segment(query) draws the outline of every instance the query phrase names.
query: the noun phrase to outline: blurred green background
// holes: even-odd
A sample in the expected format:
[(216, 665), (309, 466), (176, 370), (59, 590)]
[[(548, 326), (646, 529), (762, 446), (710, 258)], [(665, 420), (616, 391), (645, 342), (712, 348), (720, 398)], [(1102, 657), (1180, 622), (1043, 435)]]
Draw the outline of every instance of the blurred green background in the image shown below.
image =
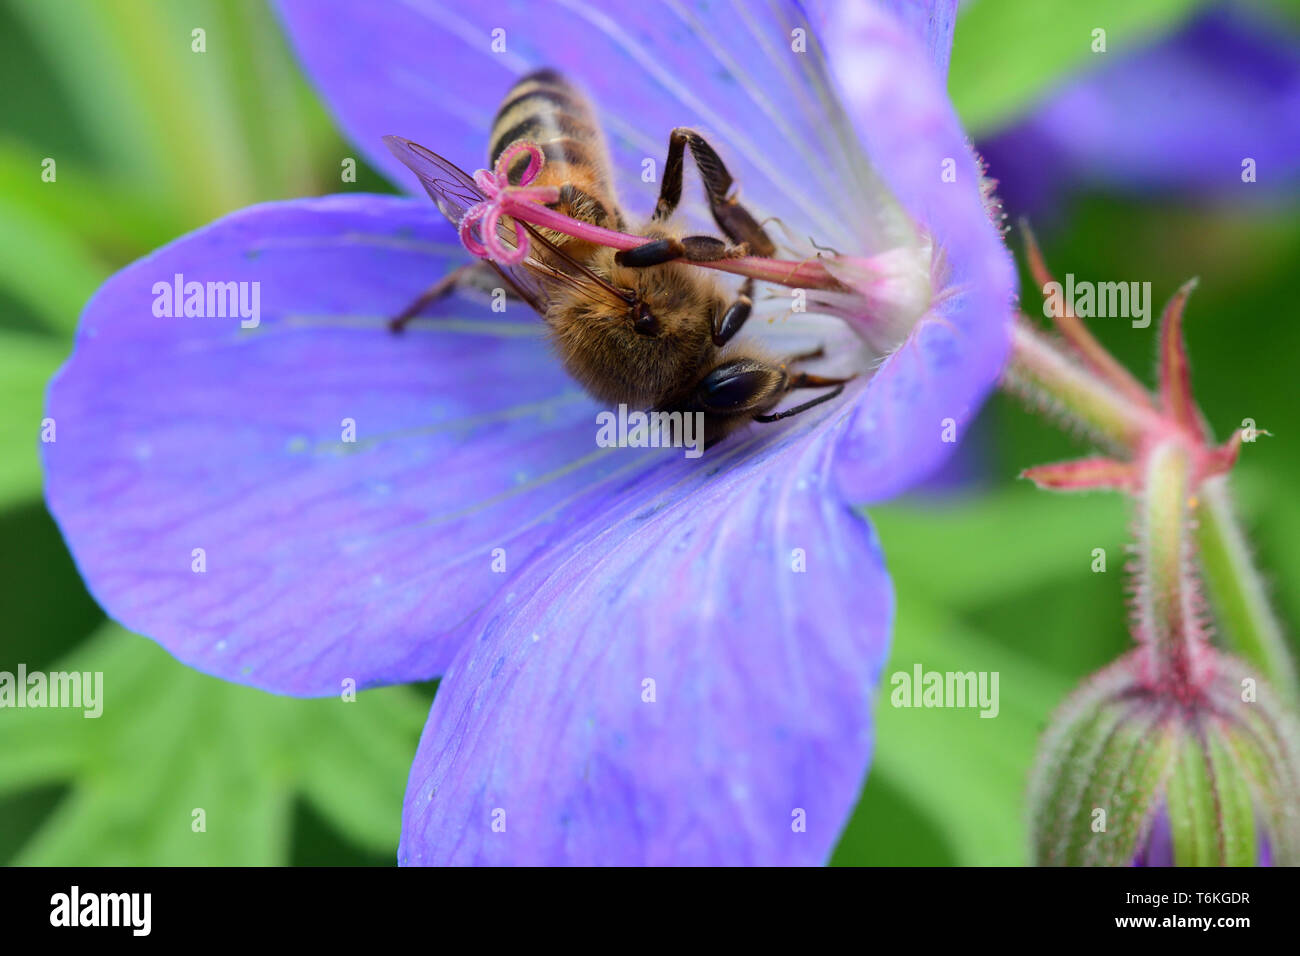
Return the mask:
[[(340, 160), (355, 156), (298, 69), (272, 15), (260, 0), (3, 1), (0, 11), (0, 189), (0, 670), (105, 670), (109, 705), (98, 721), (58, 709), (0, 711), (0, 862), (31, 864), (393, 864), (408, 769), (435, 686), (365, 691), (356, 706), (279, 698), (203, 676), (109, 622), (90, 598), (42, 501), (36, 442), (46, 381), (67, 355), (80, 309), (103, 280), (127, 263), (223, 214), (255, 202), (338, 191), (395, 191), (361, 161), (356, 183), (339, 183)], [(1079, 454), (1073, 439), (999, 395), (985, 408), (961, 454), (962, 490), (918, 496), (872, 511), (897, 585), (899, 616), (888, 674), (920, 662), (929, 670), (999, 671), (1002, 713), (986, 721), (973, 710), (900, 710), (878, 707), (878, 752), (861, 801), (833, 861), (846, 864), (1018, 864), (1026, 861), (1023, 791), (1039, 734), (1065, 693), (1126, 648), (1123, 560), (1130, 515), (1120, 496), (1052, 496), (1015, 480), (1022, 467)], [(1300, 446), (1288, 438), (1295, 411), (1300, 324), (1293, 320), (1300, 263), (1300, 219), (1295, 202), (1248, 210), (1186, 199), (1151, 201), (1079, 195), (1038, 225), (1047, 260), (1060, 276), (1150, 279), (1157, 308), (1190, 275), (1202, 279), (1186, 313), (1197, 394), (1218, 435), (1225, 436), (1247, 416), (1277, 436), (1247, 447), (1233, 481), (1240, 508), (1290, 636), (1300, 621)], [(1005, 126), (1085, 63), (1054, 38), (1106, 22), (1113, 51), (1148, 40), (1184, 21), (1198, 6), (1189, 0), (1082, 4), (979, 0), (962, 8), (950, 86), (974, 136)], [(1149, 378), (1155, 332), (1102, 321), (1095, 331), (1129, 367)], [(207, 29), (207, 54), (190, 54), (190, 29)], [(43, 158), (57, 159), (57, 184), (40, 180)], [(1108, 573), (1089, 570), (1097, 546), (1108, 550)], [(193, 807), (207, 810), (207, 832), (189, 829)]]

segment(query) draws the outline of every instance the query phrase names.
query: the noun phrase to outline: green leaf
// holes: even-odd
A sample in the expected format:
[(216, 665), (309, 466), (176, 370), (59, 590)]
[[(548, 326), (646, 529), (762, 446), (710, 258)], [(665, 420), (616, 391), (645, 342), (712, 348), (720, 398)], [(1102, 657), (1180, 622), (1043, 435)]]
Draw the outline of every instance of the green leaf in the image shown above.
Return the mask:
[[(70, 158), (57, 161), (53, 183), (42, 178), (46, 154), (18, 141), (0, 141), (0, 180), (5, 183), (3, 202), (21, 210), (29, 217), (38, 218), (46, 229), (57, 230), (79, 245), (78, 257), (97, 256), (96, 268), (103, 271), (139, 257), (174, 238), (186, 229), (184, 220), (164, 204), (155, 190), (101, 173)], [(28, 253), (5, 245), (3, 255), (19, 260)]]
[[(1122, 495), (1054, 496), (1023, 485), (981, 497), (952, 500), (914, 499), (870, 510), (894, 580), (898, 604), (892, 653), (882, 675), (875, 708), (877, 749), (863, 795), (832, 859), (835, 864), (932, 865), (1020, 865), (1029, 862), (1025, 791), (1043, 728), (1080, 676), (1074, 654), (1097, 647), (1096, 620), (1067, 614), (1062, 628), (1046, 626), (1031, 633), (1005, 633), (1006, 621), (1053, 620), (1041, 604), (1062, 588), (1097, 588), (1113, 594), (1117, 607), (1122, 607), (1120, 576), (1129, 505)], [(893, 707), (891, 676), (900, 671), (911, 675), (917, 663), (926, 672), (998, 672), (998, 715), (980, 718), (978, 708)], [(1105, 576), (1091, 572), (1092, 548), (1106, 547), (1113, 563)]]
[[(1086, 3), (1073, 0), (981, 0), (963, 5), (956, 26), (948, 86), (960, 117), (972, 137), (987, 134), (1012, 123), (1070, 76), (1135, 50), (1179, 26), (1204, 0), (1090, 0)], [(1105, 53), (1093, 53), (1094, 33), (1098, 28), (1105, 31)]]
[[(1041, 731), (1072, 684), (1069, 678), (1040, 668), (1016, 652), (976, 632), (935, 607), (900, 596), (894, 650), (884, 672), (876, 704), (876, 749), (866, 793), (880, 783), (904, 795), (915, 811), (931, 823), (958, 865), (1022, 865), (1029, 859), (1024, 793)], [(984, 719), (978, 707), (952, 708), (893, 707), (891, 675), (903, 671), (910, 675), (918, 662), (925, 671), (998, 673), (998, 716)], [(883, 826), (882, 821), (855, 819), (851, 826)]]
[(1044, 493), (1024, 483), (980, 498), (946, 502), (940, 499), (910, 500), (870, 510), (870, 517), (881, 538), (891, 574), (900, 587), (904, 581), (943, 606), (965, 608), (986, 604), (997, 596), (1032, 590), (1046, 582), (1090, 574), (1094, 548), (1105, 548), (1110, 556), (1107, 567), (1111, 575), (1122, 570), (1122, 546), (1128, 539), (1129, 503), (1119, 494), (1063, 495)]
[[(121, 2), (106, 5), (10, 2), (10, 11), (30, 34), (77, 111), (74, 120), (83, 128), (112, 179), (144, 186), (179, 215), (185, 229), (194, 228), (225, 213), (257, 201), (316, 192), (337, 179), (338, 160), (317, 165), (320, 147), (337, 143), (324, 112), (292, 62), (281, 30), (267, 5), (256, 0), (194, 0), (180, 5)], [(86, 164), (92, 158), (53, 150), (53, 158)]]
[(327, 724), (331, 739), (327, 746), (304, 749), (298, 756), (299, 787), (303, 795), (346, 836), (361, 845), (395, 852), (401, 809), (401, 799), (420, 734), (427, 715), (427, 706), (408, 688), (361, 693), (357, 705), (342, 706), (329, 702), (334, 718)]
[[(7, 709), (0, 723), (0, 795), (62, 782), (69, 792), (11, 862), (27, 865), (278, 865), (289, 861), (291, 811), (296, 795), (306, 799), (331, 825), (365, 848), (395, 856), (405, 784), (427, 709), (416, 691), (402, 687), (362, 692), (355, 701), (286, 699), (207, 677), (177, 662), (152, 642), (109, 624), (53, 670), (103, 673), (103, 714), (89, 719), (79, 709)], [(206, 831), (194, 831), (195, 810), (203, 810)]]
[(80, 313), (87, 300), (111, 271), (87, 249), (82, 238), (60, 228), (41, 215), (6, 196), (0, 197), (0, 288), (41, 320), (46, 328), (70, 339)]
[(66, 346), (50, 339), (0, 330), (0, 447), (5, 451), (0, 457), (0, 509), (5, 509), (25, 501), (40, 499), (42, 484), (41, 471), (38, 453), (46, 384), (66, 355)]

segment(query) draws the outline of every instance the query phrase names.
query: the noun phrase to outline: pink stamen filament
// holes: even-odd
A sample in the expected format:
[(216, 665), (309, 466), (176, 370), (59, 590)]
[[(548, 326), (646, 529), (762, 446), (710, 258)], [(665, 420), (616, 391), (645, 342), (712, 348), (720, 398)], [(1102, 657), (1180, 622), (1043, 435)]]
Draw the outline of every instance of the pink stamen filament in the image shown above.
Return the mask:
[[(503, 242), (499, 232), (500, 221), (510, 208), (528, 206), (542, 207), (538, 204), (558, 201), (559, 195), (558, 187), (530, 187), (544, 165), (544, 153), (533, 142), (517, 142), (505, 150), (498, 159), (494, 170), (479, 169), (474, 176), (475, 182), (487, 198), (470, 208), (459, 223), (458, 231), (463, 245), (474, 255), (509, 265), (519, 265), (527, 258), (529, 250), (529, 235), (517, 220), (514, 224), (514, 247)], [(510, 184), (508, 176), (510, 167), (516, 157), (525, 153), (530, 158), (517, 186)], [(475, 235), (476, 224), (481, 241)]]
[[(474, 255), (512, 265), (520, 264), (528, 255), (528, 233), (515, 222), (515, 248), (507, 246), (496, 232), (502, 215), (599, 245), (623, 251), (636, 248), (651, 240), (605, 228), (564, 215), (543, 204), (558, 200), (558, 190), (554, 187), (529, 187), (544, 163), (540, 150), (532, 143), (520, 142), (507, 149), (498, 160), (495, 171), (479, 170), (474, 179), (489, 198), (471, 208), (460, 223), (460, 235), (465, 246)], [(750, 256), (690, 264), (790, 287), (845, 292), (851, 291), (828, 272), (819, 260), (813, 259), (800, 262)], [(530, 155), (530, 163), (517, 186), (509, 184), (507, 174), (511, 161), (523, 151)], [(474, 233), (474, 225), (479, 225), (480, 242)]]
[[(690, 264), (792, 287), (850, 291), (827, 272), (817, 259), (800, 262), (748, 256), (707, 262), (694, 262)], [(517, 219), (599, 245), (621, 250), (634, 249), (650, 241), (646, 238), (612, 230), (575, 219), (536, 203), (516, 199), (514, 195), (507, 195), (503, 202), (506, 213)]]

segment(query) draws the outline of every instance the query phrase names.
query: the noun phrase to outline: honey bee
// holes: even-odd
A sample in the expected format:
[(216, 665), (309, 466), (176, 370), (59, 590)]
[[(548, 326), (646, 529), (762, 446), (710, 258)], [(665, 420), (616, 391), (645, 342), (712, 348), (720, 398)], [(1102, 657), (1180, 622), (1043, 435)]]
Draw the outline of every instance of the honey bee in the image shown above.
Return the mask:
[[(528, 224), (529, 256), (518, 266), (489, 262), (516, 293), (544, 318), (559, 357), (569, 374), (597, 401), (662, 412), (703, 413), (706, 448), (746, 421), (774, 422), (838, 396), (847, 380), (789, 371), (788, 366), (820, 355), (820, 351), (777, 361), (735, 337), (753, 310), (753, 280), (747, 278), (731, 300), (707, 272), (685, 264), (749, 255), (772, 257), (776, 247), (762, 226), (732, 195), (733, 178), (714, 149), (696, 131), (673, 129), (654, 215), (635, 231), (648, 241), (624, 252)], [(491, 125), (489, 168), (511, 145), (528, 140), (541, 148), (545, 161), (533, 186), (557, 186), (560, 199), (550, 207), (586, 223), (627, 232), (627, 218), (614, 197), (609, 154), (591, 106), (581, 92), (559, 73), (545, 68), (523, 77), (509, 90)], [(484, 195), (472, 178), (444, 158), (406, 139), (384, 137), (392, 152), (415, 173), (440, 209), (455, 225)], [(713, 218), (727, 239), (698, 235), (682, 236), (671, 220), (681, 199), (685, 149), (689, 149), (702, 178)], [(420, 296), (390, 324), (396, 330), (434, 301), (474, 278), (482, 263), (456, 269)], [(772, 411), (790, 390), (828, 387), (823, 395), (778, 413)], [(525, 155), (511, 163), (508, 180), (517, 184), (529, 160)]]

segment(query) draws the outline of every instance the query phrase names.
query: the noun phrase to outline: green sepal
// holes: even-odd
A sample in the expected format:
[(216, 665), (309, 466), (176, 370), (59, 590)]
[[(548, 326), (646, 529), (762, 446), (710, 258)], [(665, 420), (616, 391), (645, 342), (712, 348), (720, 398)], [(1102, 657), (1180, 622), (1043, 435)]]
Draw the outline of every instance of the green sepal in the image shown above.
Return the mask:
[(1154, 825), (1160, 812), (1167, 814), (1173, 862), (1178, 866), (1257, 865), (1263, 845), (1268, 845), (1272, 865), (1295, 865), (1300, 859), (1300, 728), (1291, 712), (1273, 702), (1273, 694), (1236, 660), (1215, 655), (1207, 662), (1215, 673), (1206, 693), (1193, 698), (1175, 697), (1151, 682), (1146, 649), (1136, 650), (1094, 676), (1066, 700), (1044, 737), (1030, 787), (1032, 858), (1040, 865), (1128, 866), (1143, 855), (1149, 840), (1165, 838)]

